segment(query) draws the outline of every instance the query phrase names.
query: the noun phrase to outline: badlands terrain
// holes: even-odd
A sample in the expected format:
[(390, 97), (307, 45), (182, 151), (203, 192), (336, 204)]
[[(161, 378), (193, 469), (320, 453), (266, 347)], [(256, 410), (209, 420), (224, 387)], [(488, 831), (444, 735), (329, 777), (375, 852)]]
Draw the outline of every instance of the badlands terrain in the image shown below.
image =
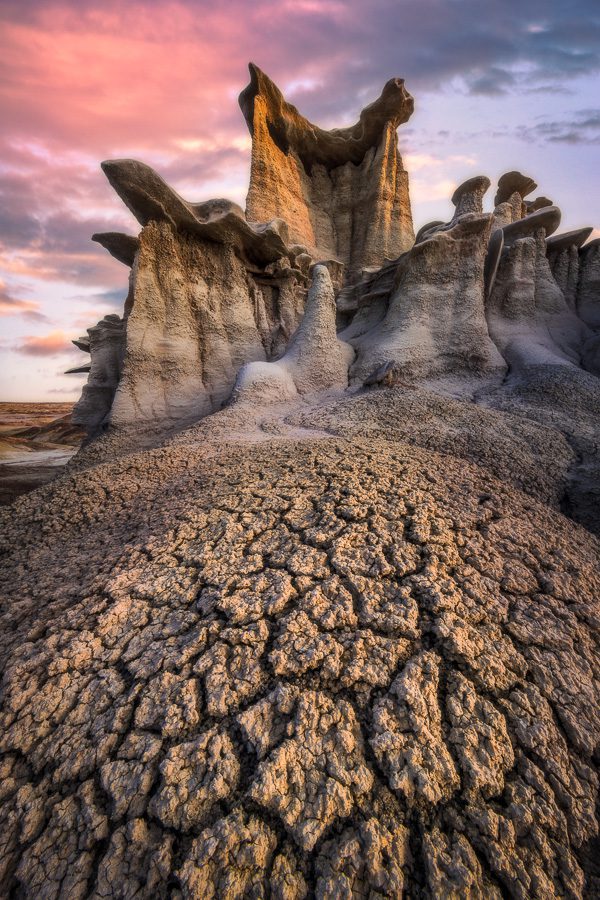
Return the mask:
[(500, 177), (489, 213), (482, 208), (491, 180), (481, 175), (456, 188), (453, 219), (414, 229), (396, 130), (412, 114), (413, 102), (401, 79), (392, 79), (353, 127), (324, 132), (304, 119), (255, 66), (239, 101), (254, 141), (247, 211), (224, 200), (190, 204), (141, 162), (104, 162), (104, 173), (143, 226), (140, 235), (96, 234), (95, 238), (131, 270), (124, 316), (107, 317), (74, 342), (86, 355), (89, 379), (72, 417), (88, 438), (60, 477), (2, 509), (0, 894), (8, 898), (471, 898), (590, 898), (600, 896), (598, 824), (600, 577), (600, 247), (587, 229), (560, 234), (560, 210), (518, 171)]
[(14, 498), (52, 480), (61, 470), (76, 452), (85, 434), (82, 428), (71, 424), (70, 419), (73, 403), (5, 403), (0, 403), (0, 505), (10, 503)]

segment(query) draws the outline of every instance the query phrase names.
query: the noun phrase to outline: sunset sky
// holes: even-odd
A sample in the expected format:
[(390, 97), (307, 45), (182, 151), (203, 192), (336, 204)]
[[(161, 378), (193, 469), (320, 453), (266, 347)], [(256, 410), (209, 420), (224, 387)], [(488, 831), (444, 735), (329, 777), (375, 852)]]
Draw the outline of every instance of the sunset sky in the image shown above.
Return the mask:
[(600, 223), (600, 0), (316, 0), (243, 0), (116, 2), (0, 1), (0, 400), (68, 400), (77, 398), (86, 376), (64, 376), (63, 370), (86, 360), (69, 342), (108, 312), (121, 312), (129, 271), (89, 239), (93, 231), (140, 230), (99, 170), (100, 159), (134, 156), (151, 165), (189, 201), (225, 196), (243, 204), (248, 180), (250, 140), (236, 97), (247, 82), (247, 61), (252, 60), (268, 73), (305, 115), (325, 128), (352, 124), (362, 107), (377, 96), (388, 77), (402, 76), (416, 101), (414, 117), (399, 131), (401, 152), (410, 175), (415, 229), (429, 219), (450, 217), (453, 187), (470, 176), (487, 173), (494, 182), (504, 171), (517, 168), (536, 179), (539, 190), (563, 209), (562, 230)]

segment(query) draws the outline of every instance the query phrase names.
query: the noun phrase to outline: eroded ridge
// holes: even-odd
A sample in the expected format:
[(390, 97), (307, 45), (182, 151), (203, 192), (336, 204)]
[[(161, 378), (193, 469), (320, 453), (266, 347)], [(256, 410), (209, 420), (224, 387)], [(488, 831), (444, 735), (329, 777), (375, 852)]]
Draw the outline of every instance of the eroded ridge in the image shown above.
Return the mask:
[(597, 830), (594, 756), (598, 743), (598, 541), (528, 496), (461, 461), (397, 442), (333, 439), (224, 446), (209, 460), (203, 446), (176, 444), (67, 477), (16, 504), (6, 530), (2, 632), (2, 847), (0, 880), (7, 896), (76, 897), (579, 897), (599, 889), (591, 867)]

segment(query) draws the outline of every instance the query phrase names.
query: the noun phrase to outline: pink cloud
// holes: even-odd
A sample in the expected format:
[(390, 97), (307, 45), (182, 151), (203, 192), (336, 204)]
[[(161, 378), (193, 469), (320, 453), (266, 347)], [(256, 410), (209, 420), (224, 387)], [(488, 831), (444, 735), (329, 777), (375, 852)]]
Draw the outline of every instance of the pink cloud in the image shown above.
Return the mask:
[(18, 352), (27, 355), (40, 357), (61, 355), (70, 349), (70, 339), (63, 331), (54, 331), (42, 336), (29, 336), (24, 339), (23, 343), (16, 348)]
[(34, 301), (15, 297), (9, 290), (5, 282), (0, 279), (0, 316), (22, 315), (28, 318), (42, 321), (46, 318), (40, 313), (40, 304)]

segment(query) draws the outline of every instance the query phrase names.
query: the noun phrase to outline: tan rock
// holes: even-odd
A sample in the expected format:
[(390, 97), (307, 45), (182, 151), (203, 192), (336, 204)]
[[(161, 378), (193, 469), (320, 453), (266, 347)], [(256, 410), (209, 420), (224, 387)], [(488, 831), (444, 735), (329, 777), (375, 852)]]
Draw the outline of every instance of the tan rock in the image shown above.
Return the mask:
[(358, 123), (350, 128), (324, 131), (306, 120), (285, 100), (277, 87), (257, 66), (250, 64), (250, 83), (240, 96), (240, 104), (253, 140), (251, 173), (246, 213), (251, 222), (283, 217), (288, 224), (292, 241), (307, 246), (316, 257), (332, 255), (342, 261), (348, 273), (357, 273), (365, 266), (379, 265), (410, 247), (414, 240), (407, 177), (397, 146), (396, 129), (412, 115), (413, 99), (406, 91), (402, 78), (388, 81), (379, 99), (362, 111)]
[(310, 851), (330, 824), (339, 817), (345, 818), (351, 814), (357, 800), (370, 791), (373, 783), (373, 775), (366, 764), (361, 733), (352, 707), (342, 700), (334, 704), (327, 696), (319, 692), (308, 692), (299, 698), (288, 738), (259, 765), (249, 793), (253, 800), (279, 817), (304, 851)]
[(407, 664), (402, 674), (393, 682), (388, 693), (375, 704), (373, 715), (373, 735), (370, 742), (376, 757), (385, 773), (391, 788), (404, 798), (409, 807), (429, 808), (449, 799), (459, 786), (460, 782), (453, 760), (443, 738), (441, 713), (437, 698), (439, 661), (435, 653), (422, 653)]
[(159, 788), (150, 805), (149, 811), (167, 827), (186, 832), (199, 826), (217, 803), (230, 797), (238, 782), (240, 767), (229, 736), (212, 728), (194, 740), (171, 747), (160, 767), (161, 778)]

